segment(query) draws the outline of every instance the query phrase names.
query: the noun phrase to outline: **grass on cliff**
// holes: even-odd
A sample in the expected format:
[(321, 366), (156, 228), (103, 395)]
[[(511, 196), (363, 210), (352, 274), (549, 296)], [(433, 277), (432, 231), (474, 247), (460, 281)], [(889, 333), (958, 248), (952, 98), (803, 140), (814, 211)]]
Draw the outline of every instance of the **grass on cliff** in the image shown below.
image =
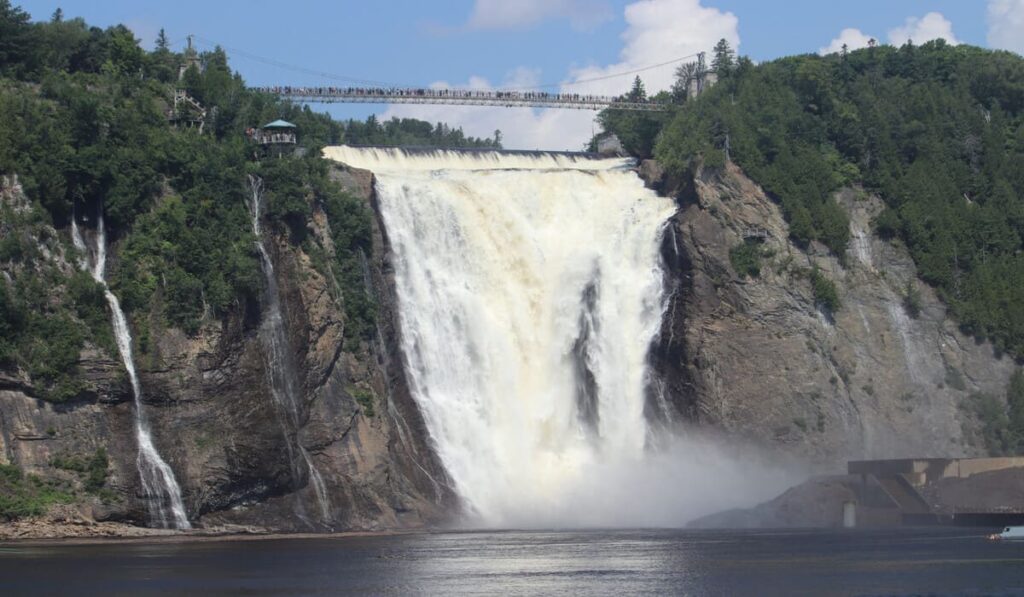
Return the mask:
[(51, 465), (56, 468), (76, 473), (86, 492), (94, 494), (98, 494), (104, 489), (109, 472), (109, 460), (105, 448), (100, 447), (89, 457), (78, 455), (57, 455), (51, 461)]
[(55, 481), (45, 481), (36, 476), (24, 474), (18, 466), (0, 464), (0, 520), (8, 521), (45, 514), (53, 505), (73, 503), (74, 497), (69, 488), (63, 483)]

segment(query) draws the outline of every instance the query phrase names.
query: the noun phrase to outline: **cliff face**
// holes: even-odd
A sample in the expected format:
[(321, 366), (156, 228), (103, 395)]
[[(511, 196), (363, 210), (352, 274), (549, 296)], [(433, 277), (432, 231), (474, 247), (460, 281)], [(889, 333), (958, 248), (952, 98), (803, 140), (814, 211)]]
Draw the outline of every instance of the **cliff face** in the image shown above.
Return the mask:
[[(793, 246), (779, 207), (735, 167), (687, 181), (667, 181), (650, 161), (640, 174), (678, 199), (680, 208), (666, 230), (662, 251), (671, 299), (650, 359), (660, 375), (648, 415), (669, 425), (686, 420), (829, 466), (849, 458), (972, 455), (982, 448), (972, 437), (978, 424), (965, 406), (976, 391), (1001, 396), (1015, 363), (959, 332), (932, 291), (917, 280), (913, 263), (902, 247), (872, 237), (869, 220), (881, 209), (880, 200), (850, 189), (836, 195), (851, 217), (852, 246), (842, 263), (822, 248)], [(280, 235), (265, 234), (280, 293), (288, 346), (301, 377), (298, 429), (290, 429), (273, 397), (267, 374), (267, 349), (259, 334), (265, 304), (240, 305), (230, 317), (207, 325), (192, 337), (149, 320), (150, 338), (135, 354), (156, 446), (177, 475), (190, 519), (202, 525), (249, 525), (278, 530), (370, 529), (419, 526), (440, 521), (457, 506), (404, 377), (387, 236), (375, 218), (372, 256), (365, 260), (365, 284), (379, 304), (379, 332), (371, 342), (345, 339), (344, 297), (330, 268)], [(0, 460), (44, 478), (82, 487), (81, 473), (54, 464), (70, 456), (88, 456), (103, 448), (109, 457), (104, 493), (80, 493), (78, 511), (65, 517), (145, 523), (146, 511), (138, 478), (131, 391), (118, 355), (90, 345), (78, 358), (86, 385), (73, 400), (57, 404), (38, 399), (43, 393), (25, 375), (0, 371)], [(335, 165), (330, 175), (352, 194), (374, 205), (372, 173)], [(41, 257), (63, 272), (75, 270), (70, 245), (51, 229), (40, 240)], [(816, 304), (809, 278), (814, 269), (835, 282), (842, 306), (832, 314)], [(759, 276), (740, 276), (731, 264), (730, 251), (747, 240), (762, 252)], [(333, 254), (329, 218), (316, 208), (310, 223), (312, 243), (325, 255)], [(328, 516), (322, 515), (308, 468), (294, 466), (298, 446), (308, 453), (329, 497)], [(920, 314), (913, 318), (903, 303), (909, 285), (919, 293)], [(4, 201), (17, 203), (18, 189), (4, 188)]]
[[(700, 174), (689, 184), (664, 180), (655, 163), (645, 163), (641, 172), (652, 184), (670, 188), (682, 206), (668, 228), (663, 252), (674, 290), (654, 358), (667, 379), (676, 408), (697, 422), (829, 465), (851, 458), (971, 455), (982, 449), (971, 437), (976, 427), (968, 403), (976, 391), (1002, 396), (1014, 365), (1012, 358), (996, 355), (990, 345), (962, 335), (930, 288), (918, 281), (912, 261), (903, 247), (873, 237), (869, 221), (883, 207), (879, 199), (848, 188), (835, 197), (851, 216), (851, 244), (843, 263), (815, 244), (804, 250), (792, 244), (779, 206), (732, 164), (721, 174)], [(731, 265), (730, 250), (747, 241), (763, 250), (759, 277), (740, 276)], [(809, 276), (814, 269), (835, 282), (842, 305), (834, 314), (816, 304)], [(909, 285), (919, 293), (920, 314), (912, 318), (903, 302)]]
[[(342, 294), (329, 271), (318, 271), (311, 257), (279, 236), (267, 233), (267, 243), (280, 293), (288, 345), (301, 376), (298, 430), (291, 432), (274, 402), (268, 382), (266, 348), (258, 333), (263, 312), (259, 304), (243, 305), (224, 320), (208, 324), (193, 338), (171, 328), (151, 334), (145, 351), (135, 351), (148, 416), (157, 448), (176, 474), (190, 519), (202, 525), (240, 524), (280, 530), (363, 529), (413, 527), (441, 520), (454, 501), (443, 471), (428, 444), (419, 412), (408, 393), (397, 352), (397, 326), (392, 316), (394, 299), (386, 263), (387, 241), (375, 223), (373, 256), (366, 260), (365, 282), (380, 304), (380, 333), (374, 342), (346, 340)], [(54, 466), (55, 459), (69, 455), (88, 455), (103, 447), (110, 458), (105, 496), (84, 498), (78, 517), (145, 523), (146, 509), (140, 498), (130, 388), (119, 358), (92, 347), (81, 354), (79, 366), (87, 379), (87, 389), (71, 402), (54, 404), (38, 399), (39, 390), (11, 373), (0, 377), (0, 463), (11, 463), (43, 478), (74, 482), (75, 474)], [(329, 515), (322, 515), (307, 468), (294, 466), (295, 442), (308, 452), (329, 496)], [(324, 213), (316, 210), (311, 223), (313, 242), (331, 256), (329, 221)], [(372, 201), (371, 174), (349, 171), (341, 177), (363, 200)], [(73, 256), (57, 252), (50, 257), (70, 269)]]

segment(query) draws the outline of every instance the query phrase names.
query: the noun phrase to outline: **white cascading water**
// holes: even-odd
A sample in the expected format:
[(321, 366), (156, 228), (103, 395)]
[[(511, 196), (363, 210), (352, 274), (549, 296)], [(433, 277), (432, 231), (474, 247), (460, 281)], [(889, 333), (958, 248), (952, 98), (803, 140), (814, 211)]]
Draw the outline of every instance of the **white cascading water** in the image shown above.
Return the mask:
[(431, 437), (457, 491), (478, 523), (488, 525), (604, 524), (608, 518), (576, 516), (637, 506), (609, 496), (622, 490), (591, 491), (594, 481), (628, 483), (629, 471), (646, 465), (649, 428), (644, 416), (648, 349), (660, 326), (665, 304), (659, 248), (666, 222), (676, 209), (673, 202), (647, 189), (626, 160), (585, 158), (563, 154), (435, 151), (424, 152), (340, 146), (324, 149), (328, 158), (374, 172), (379, 208), (392, 247), (404, 351), (412, 393), (423, 413)]
[(287, 422), (280, 421), (285, 438), (293, 475), (298, 479), (301, 475), (299, 460), (307, 471), (317, 499), (322, 521), (326, 524), (330, 519), (330, 504), (322, 476), (314, 465), (309, 453), (295, 438), (301, 425), (300, 416), (300, 399), (298, 373), (288, 345), (285, 325), (281, 308), (279, 289), (271, 260), (264, 245), (260, 223), (262, 192), (262, 180), (250, 174), (249, 181), (251, 193), (250, 210), (252, 229), (256, 239), (255, 243), (260, 257), (261, 268), (266, 282), (265, 311), (261, 336), (266, 346), (267, 371), (272, 397), (277, 405), (286, 414)]
[(187, 517), (179, 486), (172, 470), (160, 455), (153, 441), (142, 403), (142, 388), (135, 369), (132, 350), (132, 339), (127, 321), (117, 298), (110, 290), (105, 280), (106, 246), (104, 219), (101, 212), (98, 217), (96, 235), (96, 248), (93, 267), (89, 270), (87, 259), (88, 251), (76, 221), (72, 217), (72, 237), (74, 246), (85, 256), (79, 262), (81, 269), (90, 271), (95, 280), (102, 285), (107, 302), (110, 307), (115, 340), (125, 368), (128, 374), (134, 398), (136, 436), (139, 449), (137, 461), (143, 492), (150, 514), (150, 522), (165, 528), (190, 529), (191, 525)]

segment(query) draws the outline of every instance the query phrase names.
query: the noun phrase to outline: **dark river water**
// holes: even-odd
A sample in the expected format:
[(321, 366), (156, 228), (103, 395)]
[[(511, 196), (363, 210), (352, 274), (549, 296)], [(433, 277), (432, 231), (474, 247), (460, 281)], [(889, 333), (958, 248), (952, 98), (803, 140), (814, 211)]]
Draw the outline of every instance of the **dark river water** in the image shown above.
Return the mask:
[(461, 532), (390, 536), (137, 544), (0, 546), (0, 595), (93, 594), (240, 594), (299, 595), (311, 594), (425, 595), (635, 595), (1024, 595), (1024, 543), (1000, 543), (983, 540), (983, 529), (947, 529), (874, 532), (793, 531), (647, 531)]

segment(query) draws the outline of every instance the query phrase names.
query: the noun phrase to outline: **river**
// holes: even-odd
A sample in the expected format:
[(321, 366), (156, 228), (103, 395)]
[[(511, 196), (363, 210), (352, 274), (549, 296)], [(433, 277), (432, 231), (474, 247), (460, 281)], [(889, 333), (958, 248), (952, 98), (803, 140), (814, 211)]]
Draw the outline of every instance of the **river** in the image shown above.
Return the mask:
[(520, 595), (565, 594), (612, 595), (1015, 595), (1024, 594), (1024, 543), (987, 542), (980, 529), (926, 529), (890, 531), (712, 531), (666, 530), (455, 532), (378, 536), (75, 545), (59, 544), (39, 546), (8, 544), (0, 547), (0, 595), (87, 594), (254, 594), (277, 595), (354, 594), (383, 595)]

